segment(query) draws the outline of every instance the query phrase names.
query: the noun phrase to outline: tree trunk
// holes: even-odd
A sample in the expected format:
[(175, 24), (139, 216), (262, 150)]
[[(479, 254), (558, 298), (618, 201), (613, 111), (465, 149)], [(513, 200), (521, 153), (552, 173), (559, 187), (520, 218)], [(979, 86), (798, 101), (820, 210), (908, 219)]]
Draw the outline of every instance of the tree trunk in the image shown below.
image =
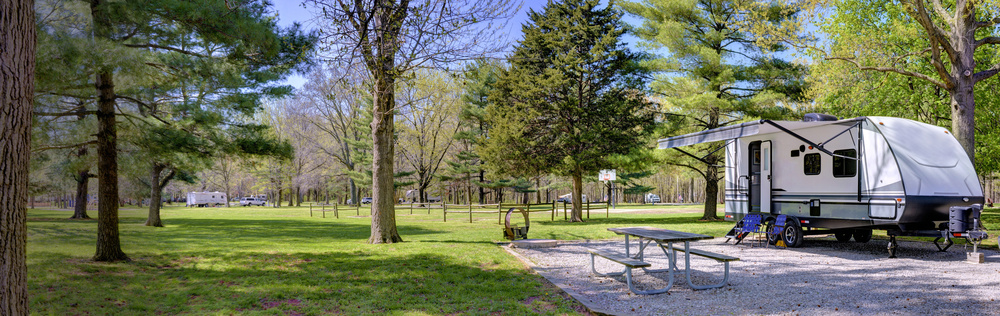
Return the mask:
[[(479, 203), (481, 204), (485, 204), (485, 188), (481, 186), (480, 185), (478, 189), (479, 197)], [(481, 170), (480, 169), (478, 177), (479, 175), (478, 180), (480, 184), (483, 184), (485, 181), (484, 177), (485, 171)]]
[[(387, 74), (383, 78), (376, 79), (375, 108), (373, 122), (371, 123), (373, 143), (373, 196), (371, 226), (371, 233), (368, 243), (374, 244), (403, 242), (396, 229), (393, 193), (394, 192), (393, 177), (394, 143), (393, 145), (394, 121), (393, 78)], [(423, 191), (421, 190), (421, 198), (423, 201)]]
[(161, 180), (161, 172), (168, 167), (162, 164), (153, 164), (150, 175), (150, 200), (148, 216), (144, 226), (163, 227), (163, 226), (160, 216), (160, 211), (162, 204), (162, 190), (171, 179), (175, 176), (176, 170), (172, 170)]
[(0, 184), (0, 250), (0, 315), (29, 315), (26, 260), (26, 221), (29, 175), (31, 131), (34, 85), (35, 51), (36, 44), (34, 0), (0, 0), (0, 86), (0, 128)]
[(961, 76), (956, 78), (955, 82), (956, 86), (949, 91), (951, 102), (952, 132), (969, 157), (974, 166), (975, 163), (975, 103), (973, 91), (973, 83), (970, 77)]
[(718, 220), (717, 213), (717, 205), (718, 203), (717, 198), (719, 190), (718, 185), (718, 167), (715, 165), (709, 165), (706, 171), (705, 192), (704, 211), (702, 220)]
[(74, 219), (88, 219), (90, 218), (87, 212), (87, 197), (89, 183), (89, 179), (93, 176), (88, 170), (81, 170), (75, 178), (77, 182), (76, 196), (75, 197), (74, 214), (69, 218)]
[(582, 203), (582, 193), (583, 189), (582, 176), (582, 172), (578, 170), (572, 175), (573, 187), (572, 198), (572, 203), (571, 222), (583, 222)]
[[(95, 85), (98, 95), (98, 108), (96, 114), (99, 125), (97, 134), (98, 164), (98, 232), (95, 255), (92, 260), (104, 262), (121, 261), (129, 261), (128, 257), (122, 250), (120, 244), (118, 222), (119, 197), (118, 193), (117, 158), (117, 139), (115, 111), (116, 105), (112, 69), (102, 69), (97, 73)], [(94, 36), (100, 38), (108, 38), (112, 30), (106, 16), (106, 6), (99, 0), (91, 1), (91, 12), (94, 23)]]
[(301, 186), (297, 186), (295, 189), (296, 195), (296, 205), (294, 205), (298, 207), (301, 206), (303, 199), (303, 195), (301, 191)]

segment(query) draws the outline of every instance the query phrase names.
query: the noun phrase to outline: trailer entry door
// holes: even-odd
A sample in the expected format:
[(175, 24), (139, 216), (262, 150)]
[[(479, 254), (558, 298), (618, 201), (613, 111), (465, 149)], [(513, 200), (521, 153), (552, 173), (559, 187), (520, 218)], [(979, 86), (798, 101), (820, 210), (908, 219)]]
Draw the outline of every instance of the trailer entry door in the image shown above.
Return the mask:
[(771, 145), (770, 141), (756, 141), (749, 144), (749, 163), (747, 164), (749, 168), (750, 181), (749, 208), (751, 212), (760, 212), (771, 213)]
[(771, 213), (771, 187), (772, 189), (771, 180), (771, 141), (763, 141), (760, 146), (761, 156), (761, 170), (760, 174), (761, 180), (760, 191), (760, 204), (761, 212), (766, 213)]

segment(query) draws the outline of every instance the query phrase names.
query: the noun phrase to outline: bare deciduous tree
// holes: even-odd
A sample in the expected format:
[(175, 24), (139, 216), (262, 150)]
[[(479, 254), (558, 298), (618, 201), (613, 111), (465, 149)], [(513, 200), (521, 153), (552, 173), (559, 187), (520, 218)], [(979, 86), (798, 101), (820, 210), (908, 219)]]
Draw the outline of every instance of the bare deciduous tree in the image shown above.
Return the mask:
[(402, 241), (396, 229), (394, 207), (394, 113), (396, 109), (396, 81), (416, 67), (445, 67), (459, 61), (478, 57), (487, 52), (498, 52), (504, 47), (503, 42), (494, 39), (503, 29), (494, 25), (492, 21), (505, 20), (520, 7), (507, 0), (470, 0), (466, 1), (426, 0), (309, 0), (308, 3), (321, 13), (322, 28), (321, 41), (329, 51), (328, 60), (343, 67), (359, 64), (366, 68), (374, 103), (372, 124), (373, 154), (373, 195), (371, 233), (368, 243), (393, 243)]

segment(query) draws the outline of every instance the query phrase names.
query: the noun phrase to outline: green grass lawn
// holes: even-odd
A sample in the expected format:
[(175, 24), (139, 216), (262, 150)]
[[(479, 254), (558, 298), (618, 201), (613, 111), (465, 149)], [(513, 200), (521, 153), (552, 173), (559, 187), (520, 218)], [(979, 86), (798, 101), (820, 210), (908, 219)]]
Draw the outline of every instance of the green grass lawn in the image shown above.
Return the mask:
[[(165, 208), (162, 213), (166, 228), (143, 227), (146, 209), (124, 209), (120, 212), (122, 248), (134, 261), (126, 263), (91, 263), (96, 241), (96, 220), (67, 220), (71, 211), (28, 210), (28, 261), (31, 310), (37, 314), (68, 315), (87, 314), (145, 315), (154, 314), (247, 314), (276, 315), (361, 314), (424, 315), (466, 314), (577, 314), (584, 309), (529, 270), (495, 243), (503, 238), (496, 214), (473, 214), (473, 223), (468, 223), (468, 214), (450, 213), (445, 224), (441, 210), (415, 208), (411, 216), (409, 206), (397, 207), (397, 226), (404, 243), (368, 246), (369, 226), (368, 209), (341, 211), (338, 219), (329, 211), (324, 219), (317, 210), (310, 218), (308, 207)], [(655, 206), (664, 212), (611, 213), (593, 212), (586, 223), (569, 223), (546, 212), (532, 213), (529, 237), (568, 240), (617, 238), (606, 228), (644, 225), (721, 236), (731, 228), (732, 222), (701, 222), (699, 205)], [(986, 209), (982, 218), (993, 235), (985, 244), (996, 248), (996, 235), (1000, 228), (1000, 209)], [(649, 205), (628, 207), (648, 209)], [(520, 215), (514, 221), (523, 225)]]
[[(96, 220), (67, 220), (71, 211), (28, 210), (28, 247), (30, 306), (33, 313), (62, 315), (79, 314), (251, 314), (276, 315), (349, 314), (439, 315), (446, 314), (577, 314), (584, 309), (529, 270), (494, 243), (503, 239), (496, 214), (474, 214), (471, 224), (467, 214), (448, 213), (448, 222), (444, 224), (441, 209), (415, 209), (412, 216), (407, 205), (397, 209), (397, 224), (404, 243), (385, 245), (366, 245), (370, 222), (367, 209), (340, 211), (340, 218), (315, 212), (311, 218), (307, 207), (164, 208), (162, 215), (166, 228), (143, 227), (146, 209), (121, 209), (121, 246), (134, 261), (126, 263), (96, 263), (89, 260), (95, 250)], [(529, 237), (568, 240), (614, 238), (606, 229), (610, 227), (648, 225), (715, 235), (724, 234), (732, 224), (725, 222), (698, 222), (699, 214), (611, 214), (611, 218), (592, 213), (589, 221), (582, 223), (552, 222), (550, 213), (532, 213)], [(694, 211), (699, 206), (684, 206)]]

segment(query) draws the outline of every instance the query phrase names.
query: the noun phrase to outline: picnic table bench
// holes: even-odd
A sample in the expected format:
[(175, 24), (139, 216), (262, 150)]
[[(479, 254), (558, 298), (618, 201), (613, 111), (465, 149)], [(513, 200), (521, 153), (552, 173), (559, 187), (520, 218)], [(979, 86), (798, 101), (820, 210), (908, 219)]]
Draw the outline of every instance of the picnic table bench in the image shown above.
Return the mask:
[[(711, 236), (663, 229), (651, 227), (625, 227), (623, 228), (609, 228), (608, 230), (625, 236), (625, 254), (587, 249), (591, 256), (591, 267), (594, 274), (601, 276), (616, 276), (624, 274), (630, 290), (637, 294), (655, 294), (667, 292), (673, 286), (674, 274), (680, 270), (677, 266), (677, 252), (685, 253), (685, 275), (689, 286), (696, 290), (722, 287), (728, 282), (729, 274), (729, 263), (740, 259), (736, 257), (690, 248), (690, 241), (714, 238)], [(691, 266), (690, 259), (691, 255), (701, 256), (715, 260), (724, 264), (724, 276), (721, 283), (701, 286), (693, 284), (691, 278)], [(642, 291), (635, 289), (632, 279), (631, 269), (642, 268), (646, 273), (659, 272), (668, 272), (668, 284), (665, 288)], [(651, 242), (655, 242), (668, 258), (668, 268), (656, 270), (646, 269), (652, 265), (644, 260), (644, 250)], [(623, 272), (607, 273), (601, 273), (596, 270), (594, 259), (596, 255), (625, 266)], [(635, 256), (630, 255), (629, 236), (639, 237), (639, 249)], [(673, 242), (684, 242), (684, 248), (673, 248)]]

